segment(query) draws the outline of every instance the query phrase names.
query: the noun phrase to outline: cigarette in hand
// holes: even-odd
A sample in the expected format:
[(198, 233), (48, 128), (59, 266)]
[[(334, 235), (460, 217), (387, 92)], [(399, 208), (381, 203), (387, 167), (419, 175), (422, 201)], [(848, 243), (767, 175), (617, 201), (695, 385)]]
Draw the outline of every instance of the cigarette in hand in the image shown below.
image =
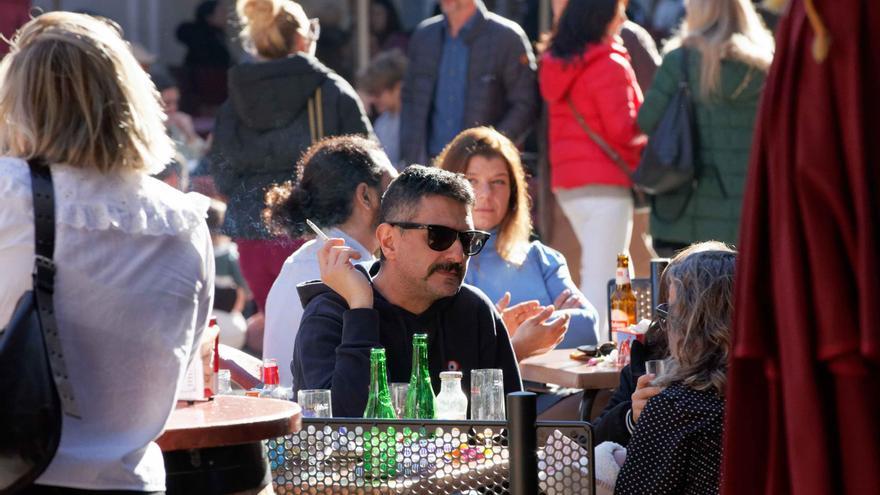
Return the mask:
[(319, 227), (310, 220), (306, 218), (305, 222), (322, 241), (326, 241), (330, 239)]

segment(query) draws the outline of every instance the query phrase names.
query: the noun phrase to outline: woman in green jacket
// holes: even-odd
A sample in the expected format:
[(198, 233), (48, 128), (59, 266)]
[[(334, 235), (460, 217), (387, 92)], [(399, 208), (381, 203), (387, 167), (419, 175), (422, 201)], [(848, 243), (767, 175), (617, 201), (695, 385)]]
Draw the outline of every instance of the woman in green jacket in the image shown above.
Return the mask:
[(687, 51), (687, 75), (694, 104), (697, 133), (697, 181), (695, 187), (687, 186), (679, 190), (655, 197), (651, 220), (651, 230), (655, 249), (662, 255), (669, 255), (692, 243), (707, 240), (716, 240), (733, 244), (737, 239), (742, 200), (756, 111), (766, 75), (772, 60), (774, 45), (772, 34), (766, 29), (749, 0), (690, 0), (687, 5), (687, 14), (679, 34), (666, 45), (667, 51), (638, 115), (638, 124), (649, 136), (654, 132), (671, 98), (677, 90), (682, 77), (682, 58)]

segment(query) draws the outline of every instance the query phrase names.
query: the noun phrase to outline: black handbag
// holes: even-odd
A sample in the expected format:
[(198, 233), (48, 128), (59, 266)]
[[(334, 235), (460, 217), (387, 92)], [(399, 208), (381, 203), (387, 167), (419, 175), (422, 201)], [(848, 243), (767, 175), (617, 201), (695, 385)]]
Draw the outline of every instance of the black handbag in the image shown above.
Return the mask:
[(55, 454), (61, 437), (62, 413), (79, 417), (58, 340), (58, 330), (54, 314), (53, 299), (55, 268), (53, 260), (55, 225), (53, 185), (49, 166), (37, 160), (28, 160), (31, 173), (35, 227), (35, 258), (32, 289), (21, 296), (9, 322), (0, 335), (0, 395), (4, 399), (0, 409), (0, 493), (13, 493), (30, 485), (45, 471)]
[(679, 190), (686, 186), (694, 187), (697, 174), (696, 142), (697, 136), (694, 119), (693, 102), (688, 77), (688, 51), (682, 48), (681, 76), (677, 92), (671, 98), (654, 132), (649, 139), (641, 161), (632, 178), (637, 187), (651, 195), (660, 195)]

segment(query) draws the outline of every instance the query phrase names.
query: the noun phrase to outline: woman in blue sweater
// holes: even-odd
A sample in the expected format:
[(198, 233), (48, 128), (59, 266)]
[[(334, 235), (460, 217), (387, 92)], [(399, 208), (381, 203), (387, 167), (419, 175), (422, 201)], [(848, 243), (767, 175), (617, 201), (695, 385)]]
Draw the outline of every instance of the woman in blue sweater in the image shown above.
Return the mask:
[(529, 240), (532, 228), (529, 207), (530, 199), (518, 150), (508, 138), (492, 128), (477, 127), (463, 131), (439, 155), (436, 162), (438, 167), (465, 175), (475, 190), (476, 202), (473, 212), (475, 228), (492, 232), (492, 236), (480, 255), (471, 259), (465, 282), (481, 289), (505, 311), (504, 318), (515, 345), (517, 340), (516, 330), (527, 318), (543, 318), (551, 322), (557, 317), (568, 314), (570, 319), (567, 333), (561, 341), (525, 350), (514, 345), (519, 359), (546, 351), (558, 344), (566, 348), (597, 343), (596, 327), (597, 311), (572, 281), (564, 255), (540, 242)]

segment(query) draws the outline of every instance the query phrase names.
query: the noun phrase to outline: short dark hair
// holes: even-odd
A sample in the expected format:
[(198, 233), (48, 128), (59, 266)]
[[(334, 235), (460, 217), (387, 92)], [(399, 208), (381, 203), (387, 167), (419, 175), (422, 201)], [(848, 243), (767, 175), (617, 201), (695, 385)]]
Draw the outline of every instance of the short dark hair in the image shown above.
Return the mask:
[(287, 234), (298, 238), (309, 231), (305, 223), (307, 218), (322, 226), (332, 227), (345, 222), (352, 213), (352, 198), (358, 185), (364, 183), (377, 189), (387, 168), (382, 166), (380, 156), (384, 153), (376, 142), (359, 136), (352, 135), (331, 137), (318, 142), (309, 148), (297, 164), (296, 179), (271, 187), (266, 194), (266, 207), (263, 212), (263, 220), (274, 234)]
[(171, 88), (179, 88), (179, 85), (176, 79), (167, 69), (157, 67), (150, 70), (149, 74), (158, 91), (161, 92)]
[(225, 219), (225, 215), (227, 210), (227, 206), (225, 202), (215, 199), (211, 199), (207, 214), (207, 223), (210, 233), (213, 235), (219, 234)]
[(366, 68), (359, 76), (359, 81), (358, 85), (368, 94), (372, 96), (378, 95), (384, 91), (393, 89), (395, 85), (402, 81), (407, 69), (407, 58), (400, 49), (394, 49), (389, 51), (381, 53), (374, 58)]
[(418, 204), (423, 197), (431, 195), (437, 195), (449, 198), (472, 208), (475, 200), (473, 191), (470, 184), (463, 175), (436, 168), (417, 165), (411, 165), (392, 181), (383, 196), (380, 211), (380, 222), (401, 221), (411, 219), (414, 215)]
[(618, 6), (622, 0), (570, 0), (563, 11), (549, 44), (549, 51), (553, 56), (563, 60), (570, 61), (583, 54), (588, 44), (600, 43), (606, 35), (608, 26), (616, 14)]

